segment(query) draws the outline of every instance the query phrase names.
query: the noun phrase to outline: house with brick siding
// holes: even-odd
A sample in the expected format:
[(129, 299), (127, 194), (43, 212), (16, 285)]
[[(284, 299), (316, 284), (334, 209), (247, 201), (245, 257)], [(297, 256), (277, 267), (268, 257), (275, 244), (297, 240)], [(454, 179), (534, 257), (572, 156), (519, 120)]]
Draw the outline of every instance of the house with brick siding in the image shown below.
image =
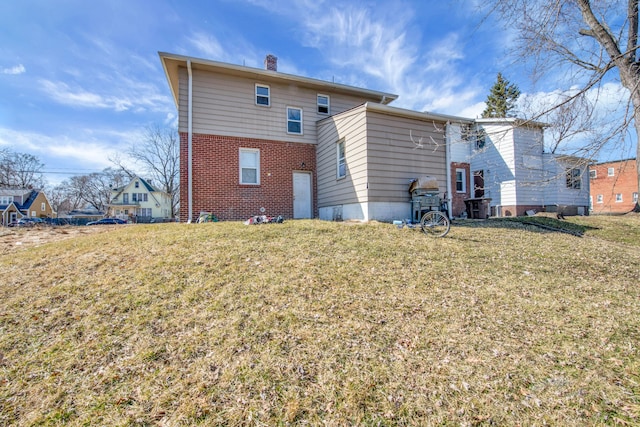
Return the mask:
[[(531, 139), (531, 132), (521, 130), (522, 122), (484, 123), (466, 118), (408, 110), (389, 105), (398, 95), (277, 72), (277, 58), (268, 54), (264, 70), (162, 52), (160, 57), (179, 115), (180, 155), (180, 222), (195, 221), (202, 212), (213, 213), (221, 220), (243, 220), (255, 215), (282, 216), (286, 218), (316, 218), (332, 220), (386, 221), (411, 217), (410, 182), (426, 174), (437, 179), (441, 196), (449, 201), (449, 213), (458, 216), (468, 208), (469, 199), (480, 199), (489, 215), (519, 215), (531, 207), (543, 209), (550, 201), (588, 206), (588, 185), (566, 191), (558, 187), (556, 196), (581, 196), (562, 200), (520, 186), (516, 189), (510, 187), (521, 175), (507, 173), (512, 165), (524, 163), (522, 170), (543, 167), (542, 143), (533, 155), (521, 149), (531, 142), (520, 142), (518, 138)], [(475, 142), (469, 140), (465, 129), (479, 129), (501, 126), (508, 135), (512, 149), (482, 151), (487, 155), (472, 155)], [(559, 172), (559, 180), (564, 186), (566, 170), (554, 158), (551, 167), (530, 174), (541, 179), (549, 179), (551, 173)], [(485, 184), (480, 184), (478, 170), (485, 174)], [(495, 161), (502, 162), (499, 169), (493, 166)], [(475, 189), (470, 185), (473, 172)], [(496, 153), (506, 156), (499, 161)], [(477, 192), (486, 186), (484, 195)]]
[(607, 162), (596, 163), (590, 167), (590, 199), (591, 209), (594, 214), (618, 214), (627, 213), (633, 210), (638, 200), (638, 188), (637, 159), (631, 158), (622, 160)]

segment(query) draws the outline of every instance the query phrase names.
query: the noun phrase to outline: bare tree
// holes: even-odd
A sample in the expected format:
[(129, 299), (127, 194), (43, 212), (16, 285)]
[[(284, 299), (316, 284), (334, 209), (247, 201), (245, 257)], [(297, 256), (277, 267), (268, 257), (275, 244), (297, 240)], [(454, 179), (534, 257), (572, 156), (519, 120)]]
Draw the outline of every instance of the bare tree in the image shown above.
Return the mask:
[(57, 212), (58, 216), (62, 213), (66, 213), (81, 208), (84, 203), (77, 192), (75, 192), (69, 181), (66, 180), (47, 191), (47, 197), (54, 211)]
[(170, 195), (172, 199), (172, 208), (171, 217), (175, 216), (179, 202), (179, 138), (176, 128), (162, 127), (159, 125), (153, 125), (146, 128), (143, 141), (137, 143), (131, 147), (127, 154), (139, 164), (144, 170), (147, 176), (152, 179), (154, 183), (159, 183), (160, 189)]
[[(516, 52), (523, 58), (532, 60), (534, 65), (532, 76), (538, 78), (552, 71), (568, 76), (567, 85), (577, 85), (581, 88), (553, 107), (563, 107), (590, 92), (598, 92), (606, 81), (618, 80), (627, 91), (624, 101), (627, 105), (626, 114), (617, 125), (609, 128), (610, 134), (600, 138), (596, 146), (591, 147), (590, 152), (595, 153), (614, 138), (623, 138), (624, 133), (630, 130), (640, 137), (640, 64), (638, 60), (638, 0), (489, 0), (486, 5), (502, 19), (505, 24), (517, 32)], [(640, 144), (636, 145), (636, 158), (640, 159)], [(640, 187), (640, 161), (638, 167), (638, 187)], [(636, 204), (636, 210), (640, 212), (640, 205)]]
[(44, 187), (45, 181), (42, 171), (44, 164), (35, 156), (31, 154), (13, 152), (6, 149), (0, 151), (0, 187), (28, 188), (41, 189)]
[(110, 168), (106, 168), (102, 172), (79, 176), (72, 177), (69, 181), (69, 189), (73, 195), (83, 202), (83, 204), (88, 205), (99, 211), (104, 211), (111, 200), (111, 188), (123, 186), (127, 176), (121, 171)]

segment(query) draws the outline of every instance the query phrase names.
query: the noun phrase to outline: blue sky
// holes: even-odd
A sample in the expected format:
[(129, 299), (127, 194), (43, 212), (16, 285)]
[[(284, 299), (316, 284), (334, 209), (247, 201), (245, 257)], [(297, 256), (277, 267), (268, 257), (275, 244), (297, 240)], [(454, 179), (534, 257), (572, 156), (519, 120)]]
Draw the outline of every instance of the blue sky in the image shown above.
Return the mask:
[(478, 117), (498, 71), (525, 93), (546, 94), (558, 89), (552, 85), (531, 87), (525, 69), (506, 55), (512, 35), (479, 11), (472, 0), (342, 1), (307, 0), (287, 2), (276, 0), (23, 0), (0, 2), (0, 148), (34, 154), (44, 162), (49, 184), (55, 184), (74, 174), (96, 172), (113, 165), (109, 160), (141, 140), (145, 127), (156, 124), (169, 126), (176, 122), (176, 109), (157, 53), (161, 51), (262, 68), (265, 55), (271, 53), (278, 57), (278, 71), (399, 94), (393, 106), (470, 117)]

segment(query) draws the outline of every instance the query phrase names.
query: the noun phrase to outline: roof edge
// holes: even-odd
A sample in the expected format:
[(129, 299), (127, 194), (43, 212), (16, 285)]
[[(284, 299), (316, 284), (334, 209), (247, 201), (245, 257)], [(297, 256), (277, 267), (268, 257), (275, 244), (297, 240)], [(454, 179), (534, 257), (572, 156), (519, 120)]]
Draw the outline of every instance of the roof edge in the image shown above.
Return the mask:
[(175, 102), (178, 101), (176, 88), (174, 88), (173, 80), (171, 77), (172, 70), (167, 67), (167, 60), (182, 62), (186, 64), (188, 60), (193, 65), (199, 65), (219, 68), (242, 73), (251, 74), (297, 82), (309, 85), (321, 86), (342, 91), (364, 94), (380, 98), (380, 102), (385, 105), (392, 102), (398, 98), (398, 95), (390, 93), (337, 83), (330, 82), (318, 79), (262, 69), (216, 61), (159, 51), (158, 54), (161, 60)]

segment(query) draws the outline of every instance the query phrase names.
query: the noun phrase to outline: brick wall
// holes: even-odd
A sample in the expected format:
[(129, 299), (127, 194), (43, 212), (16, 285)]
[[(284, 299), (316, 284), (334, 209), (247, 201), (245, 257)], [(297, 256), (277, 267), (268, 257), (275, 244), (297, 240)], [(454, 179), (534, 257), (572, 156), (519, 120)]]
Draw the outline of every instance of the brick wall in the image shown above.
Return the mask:
[[(590, 166), (590, 171), (595, 171), (596, 176), (590, 180), (590, 194), (592, 202), (592, 209), (593, 213), (625, 213), (631, 211), (634, 207), (633, 194), (638, 192), (637, 172), (635, 159), (597, 164)], [(608, 175), (608, 168), (614, 168), (614, 173), (613, 177)], [(617, 194), (621, 195), (622, 201), (617, 201)], [(602, 202), (598, 202), (599, 194), (602, 198)]]
[[(315, 195), (316, 191), (316, 145), (203, 134), (193, 134), (192, 142), (193, 168), (193, 220), (197, 219), (201, 211), (211, 212), (222, 220), (244, 220), (255, 215), (261, 215), (260, 208), (265, 207), (264, 214), (270, 216), (282, 215), (287, 219), (293, 218), (293, 171), (310, 171), (312, 175), (312, 197), (313, 215), (317, 216)], [(239, 180), (239, 148), (260, 149), (260, 185), (240, 185)], [(188, 133), (180, 132), (180, 222), (188, 221)]]
[[(469, 163), (461, 163), (451, 162), (451, 184), (452, 194), (450, 195), (451, 199), (452, 215), (455, 217), (459, 217), (462, 213), (466, 211), (466, 206), (464, 200), (470, 198), (470, 191), (471, 187), (470, 182), (470, 167)], [(458, 193), (456, 190), (456, 169), (465, 169), (466, 188), (466, 192), (462, 193)]]

